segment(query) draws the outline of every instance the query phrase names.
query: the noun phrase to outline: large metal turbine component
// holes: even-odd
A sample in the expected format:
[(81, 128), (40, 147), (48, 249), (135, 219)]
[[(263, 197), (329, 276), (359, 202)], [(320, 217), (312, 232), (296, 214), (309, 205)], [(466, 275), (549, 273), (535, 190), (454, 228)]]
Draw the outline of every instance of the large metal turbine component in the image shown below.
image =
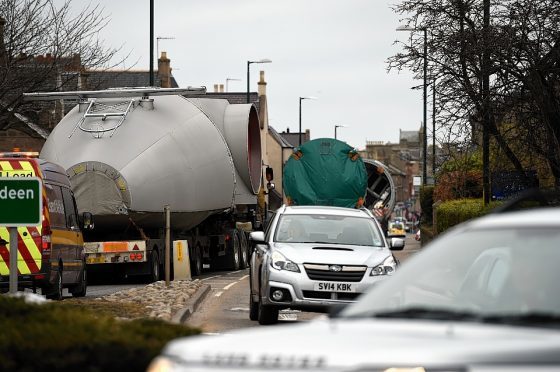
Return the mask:
[(55, 128), (45, 143), (40, 156), (63, 166), (68, 172), (80, 211), (89, 211), (96, 215), (96, 224), (118, 228), (129, 223), (129, 218), (145, 227), (161, 226), (163, 206), (170, 204), (173, 228), (190, 229), (209, 216), (239, 204), (255, 204), (261, 180), (261, 150), (259, 122), (254, 106), (249, 104), (231, 105), (226, 100), (208, 99), (189, 99), (179, 95), (169, 95), (129, 98), (115, 90), (108, 98), (91, 98), (72, 109)]

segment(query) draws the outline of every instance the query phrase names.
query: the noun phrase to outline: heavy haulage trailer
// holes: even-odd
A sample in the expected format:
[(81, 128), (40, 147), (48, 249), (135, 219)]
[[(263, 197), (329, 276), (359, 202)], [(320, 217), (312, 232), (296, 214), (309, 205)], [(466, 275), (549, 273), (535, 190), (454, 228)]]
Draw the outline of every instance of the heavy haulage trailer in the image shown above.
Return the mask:
[(77, 100), (77, 104), (51, 132), (39, 157), (61, 165), (68, 173), (79, 211), (93, 212), (95, 228), (85, 235), (86, 262), (90, 271), (111, 267), (116, 273), (129, 275), (148, 274), (155, 280), (159, 280), (164, 258), (164, 207), (169, 206), (171, 218), (171, 240), (187, 244), (193, 275), (200, 274), (205, 264), (215, 267), (237, 269), (247, 266), (249, 252), (247, 234), (256, 225), (257, 194), (261, 186), (262, 171), (260, 125), (255, 107), (251, 104), (230, 104), (224, 99), (187, 98), (205, 92), (205, 88), (167, 89), (147, 88), (98, 91), (37, 93), (24, 94), (27, 100)]

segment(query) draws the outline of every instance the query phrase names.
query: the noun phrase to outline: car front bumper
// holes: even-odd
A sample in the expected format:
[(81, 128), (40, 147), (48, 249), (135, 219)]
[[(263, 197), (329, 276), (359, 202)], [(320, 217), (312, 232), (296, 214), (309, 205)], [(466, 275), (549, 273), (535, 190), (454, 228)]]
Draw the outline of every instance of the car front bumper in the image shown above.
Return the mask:
[[(274, 305), (282, 308), (286, 308), (306, 310), (326, 310), (333, 305), (354, 302), (358, 296), (365, 292), (372, 286), (385, 279), (388, 275), (372, 276), (370, 275), (372, 268), (368, 268), (362, 278), (359, 282), (328, 281), (324, 280), (314, 280), (310, 279), (305, 270), (300, 266), (301, 272), (294, 272), (270, 268), (267, 272), (267, 276), (263, 281), (263, 286), (260, 299), (263, 305)], [(318, 283), (332, 283), (335, 290), (317, 290)], [(285, 294), (282, 299), (277, 301), (272, 298), (272, 292), (279, 289)], [(345, 288), (344, 284), (349, 284), (352, 288), (352, 292), (336, 290), (337, 284), (341, 284), (339, 287)]]

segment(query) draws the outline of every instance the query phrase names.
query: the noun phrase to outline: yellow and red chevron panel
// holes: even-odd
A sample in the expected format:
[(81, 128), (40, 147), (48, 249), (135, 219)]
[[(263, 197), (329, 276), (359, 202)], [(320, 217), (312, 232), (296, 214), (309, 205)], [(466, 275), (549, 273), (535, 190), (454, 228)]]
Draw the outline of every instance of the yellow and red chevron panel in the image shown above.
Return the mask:
[[(31, 274), (39, 272), (42, 266), (42, 257), (40, 249), (42, 241), (41, 237), (42, 229), (42, 225), (27, 227), (18, 227), (18, 261), (17, 259), (18, 274), (22, 275)], [(0, 159), (0, 177), (37, 177), (42, 178), (42, 174), (36, 161), (28, 159)], [(5, 246), (0, 246), (0, 275), (9, 275), (9, 252), (12, 244), (8, 244)], [(7, 227), (0, 227), (0, 237), (2, 240), (9, 241), (9, 232)], [(43, 218), (48, 220), (48, 212), (47, 208), (43, 208)], [(46, 206), (46, 195), (43, 187), (43, 205)]]

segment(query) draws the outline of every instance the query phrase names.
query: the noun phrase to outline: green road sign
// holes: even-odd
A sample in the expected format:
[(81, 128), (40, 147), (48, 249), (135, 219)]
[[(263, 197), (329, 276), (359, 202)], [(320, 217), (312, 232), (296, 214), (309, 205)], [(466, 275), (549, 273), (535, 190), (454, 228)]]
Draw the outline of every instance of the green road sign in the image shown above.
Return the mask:
[(41, 179), (34, 177), (28, 177), (24, 178), (0, 178), (0, 226), (10, 227), (25, 226), (33, 226), (41, 224), (42, 206)]

